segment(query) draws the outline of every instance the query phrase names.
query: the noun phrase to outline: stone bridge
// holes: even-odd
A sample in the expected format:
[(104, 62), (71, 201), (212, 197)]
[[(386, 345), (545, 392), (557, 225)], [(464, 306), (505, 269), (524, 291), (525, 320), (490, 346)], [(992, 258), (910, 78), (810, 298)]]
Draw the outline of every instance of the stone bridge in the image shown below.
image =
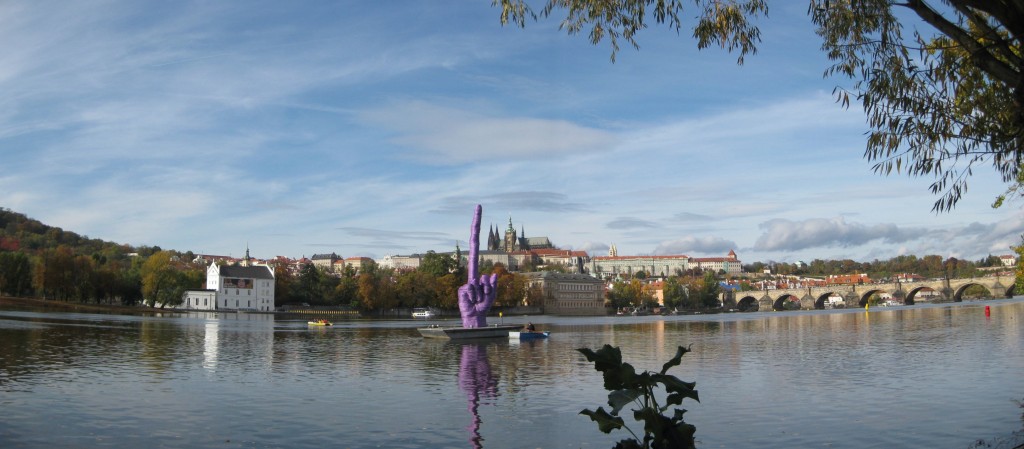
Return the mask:
[(1008, 298), (1014, 295), (1014, 277), (992, 277), (933, 280), (913, 282), (876, 283), (853, 285), (836, 285), (806, 288), (727, 292), (722, 299), (726, 307), (734, 307), (744, 311), (761, 310), (783, 310), (789, 308), (795, 308), (792, 303), (799, 303), (799, 309), (824, 309), (830, 297), (842, 297), (842, 307), (864, 307), (871, 295), (889, 293), (894, 300), (906, 305), (914, 304), (916, 296), (928, 295), (929, 300), (939, 302), (960, 302), (965, 289), (976, 285), (986, 288), (993, 298)]

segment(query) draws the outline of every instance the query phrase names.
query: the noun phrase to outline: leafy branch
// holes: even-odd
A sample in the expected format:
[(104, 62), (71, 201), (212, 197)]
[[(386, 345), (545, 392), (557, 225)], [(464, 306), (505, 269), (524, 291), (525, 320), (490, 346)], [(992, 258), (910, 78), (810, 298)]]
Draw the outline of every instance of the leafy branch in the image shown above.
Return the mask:
[[(606, 433), (623, 428), (634, 437), (620, 441), (615, 445), (615, 449), (641, 449), (695, 448), (694, 434), (696, 430), (695, 426), (686, 423), (683, 418), (686, 409), (673, 408), (671, 417), (664, 414), (673, 406), (679, 406), (686, 397), (699, 402), (698, 393), (695, 389), (695, 382), (685, 382), (674, 376), (666, 374), (669, 369), (680, 364), (682, 356), (691, 350), (680, 345), (674, 357), (664, 364), (660, 372), (645, 371), (638, 374), (632, 365), (623, 362), (620, 349), (609, 345), (605, 345), (596, 352), (588, 348), (577, 348), (603, 375), (605, 389), (609, 391), (608, 399), (609, 411), (599, 406), (596, 411), (584, 408), (580, 413), (589, 417), (598, 424), (599, 430)], [(635, 408), (631, 408), (635, 420), (643, 423), (643, 438), (626, 425), (620, 414), (623, 409), (632, 404)], [(660, 384), (666, 394), (664, 404), (660, 404), (656, 393)]]

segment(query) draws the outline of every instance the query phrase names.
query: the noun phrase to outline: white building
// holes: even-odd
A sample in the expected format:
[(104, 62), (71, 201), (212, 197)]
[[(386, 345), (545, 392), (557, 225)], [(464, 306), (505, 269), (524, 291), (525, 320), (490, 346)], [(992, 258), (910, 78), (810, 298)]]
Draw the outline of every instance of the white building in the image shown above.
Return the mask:
[(726, 257), (698, 258), (694, 258), (690, 259), (690, 265), (705, 271), (709, 271), (717, 273), (722, 272), (733, 275), (738, 275), (742, 273), (741, 263), (738, 259), (734, 250), (731, 250)]
[(268, 266), (262, 265), (254, 266), (224, 265), (211, 264), (207, 271), (207, 289), (185, 291), (183, 308), (202, 310), (216, 310), (233, 311), (237, 310), (274, 311), (274, 300), (275, 280), (273, 270)]
[(184, 301), (180, 308), (192, 310), (216, 310), (216, 290), (189, 290), (184, 293)]
[(396, 255), (385, 255), (382, 259), (376, 260), (377, 265), (383, 268), (390, 268), (402, 271), (407, 270), (413, 270), (418, 269), (422, 261), (422, 254), (413, 254), (408, 256)]
[(660, 256), (603, 256), (593, 257), (590, 262), (590, 273), (595, 276), (601, 278), (609, 276), (618, 277), (628, 277), (642, 270), (650, 276), (668, 276), (675, 275), (677, 271), (685, 271), (690, 268), (690, 257), (683, 255), (662, 255)]

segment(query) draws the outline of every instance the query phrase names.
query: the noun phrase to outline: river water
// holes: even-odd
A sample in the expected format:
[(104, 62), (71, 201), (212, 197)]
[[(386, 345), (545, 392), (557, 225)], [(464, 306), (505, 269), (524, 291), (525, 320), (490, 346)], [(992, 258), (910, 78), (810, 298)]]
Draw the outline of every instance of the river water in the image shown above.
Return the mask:
[[(624, 359), (639, 369), (659, 370), (681, 344), (693, 349), (669, 374), (697, 383), (701, 402), (685, 402), (687, 422), (695, 425), (700, 448), (966, 448), (979, 439), (1002, 439), (1022, 429), (1020, 402), (1024, 395), (1024, 297), (1004, 300), (873, 309), (755, 313), (673, 317), (528, 317), (538, 327), (553, 332), (547, 341), (513, 342), (502, 339), (464, 344), (422, 339), (415, 329), (424, 322), (352, 320), (327, 328), (309, 328), (303, 319), (261, 314), (166, 314), (162, 316), (129, 316), (0, 309), (0, 448), (371, 448), (608, 448), (629, 435), (621, 430), (606, 436), (579, 410), (607, 405), (600, 375), (575, 349), (610, 344), (622, 348)], [(525, 323), (527, 317), (504, 318), (504, 323)]]

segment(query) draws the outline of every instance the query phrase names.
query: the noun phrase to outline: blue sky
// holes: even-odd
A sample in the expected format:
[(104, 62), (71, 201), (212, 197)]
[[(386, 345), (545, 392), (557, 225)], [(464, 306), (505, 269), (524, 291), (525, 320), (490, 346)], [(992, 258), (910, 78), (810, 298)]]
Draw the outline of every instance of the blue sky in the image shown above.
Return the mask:
[(648, 29), (639, 33), (640, 51), (625, 45), (612, 64), (609, 45), (592, 46), (584, 36), (566, 36), (552, 19), (520, 28), (501, 26), (490, 0), (353, 2), (142, 2), (113, 0), (82, 2), (5, 2), (0, 5), (0, 142), (0, 205), (61, 228), (104, 240), (210, 254), (241, 256), (248, 245), (255, 257), (298, 257), (331, 251), (349, 257), (452, 250), (457, 241), (465, 248), (474, 204), (484, 205), (484, 226), (513, 224), (530, 236), (547, 236), (558, 246), (604, 256), (612, 243), (621, 254), (684, 254), (696, 257), (721, 256), (734, 249), (744, 262), (850, 258), (863, 261), (912, 254), (975, 259), (1007, 253), (1024, 231), (1020, 202), (993, 211), (988, 204), (1006, 188), (987, 166), (976, 169), (966, 197), (952, 213), (934, 215), (928, 178), (876, 175), (863, 157), (865, 122), (862, 111), (838, 107), (830, 92), (846, 80), (822, 78), (827, 63), (802, 2), (776, 2), (762, 25), (760, 51), (738, 67), (735, 55), (714, 48), (698, 52), (688, 30)]

